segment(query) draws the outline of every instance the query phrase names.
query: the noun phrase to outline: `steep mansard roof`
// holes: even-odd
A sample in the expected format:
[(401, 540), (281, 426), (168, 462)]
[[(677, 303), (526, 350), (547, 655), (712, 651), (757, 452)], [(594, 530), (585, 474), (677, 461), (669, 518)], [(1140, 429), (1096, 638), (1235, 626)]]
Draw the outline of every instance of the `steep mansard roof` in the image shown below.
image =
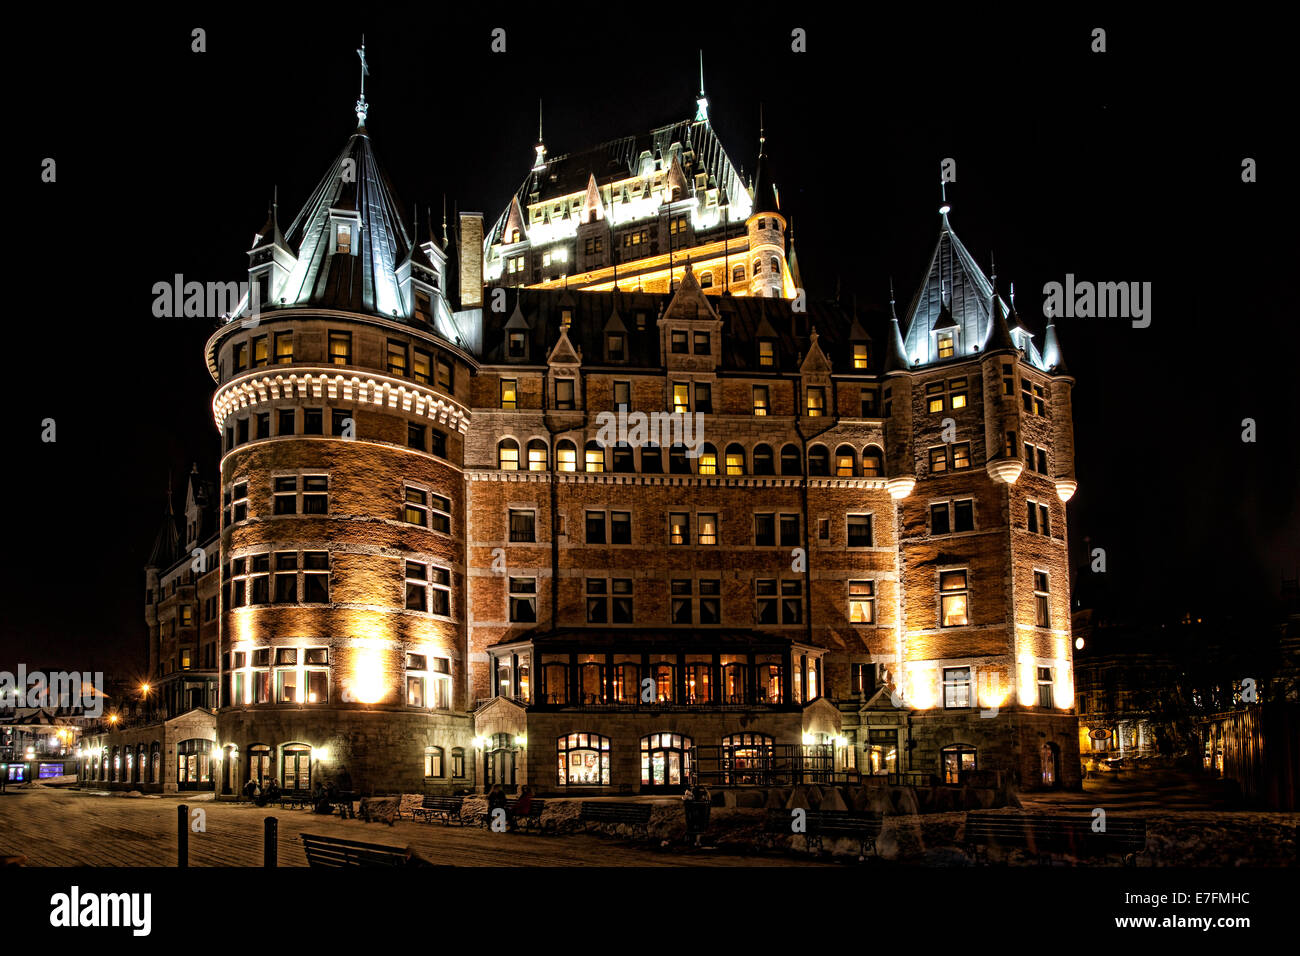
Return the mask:
[[(287, 305), (312, 305), (390, 317), (408, 314), (399, 291), (397, 269), (409, 255), (413, 243), (404, 226), (391, 185), (377, 162), (368, 135), (362, 126), (350, 138), (284, 236), (289, 246), (296, 250), (297, 262), (282, 292)], [(358, 255), (336, 254), (330, 227), (331, 209), (358, 213), (360, 219), (359, 250)]]
[[(707, 173), (709, 187), (721, 187), (729, 197), (748, 197), (749, 193), (709, 122), (691, 119), (674, 122), (645, 132), (616, 139), (576, 152), (545, 158), (541, 166), (531, 170), (513, 197), (524, 207), (535, 192), (541, 201), (582, 192), (593, 176), (598, 187), (637, 175), (642, 153), (661, 161), (661, 170), (671, 173), (673, 157), (679, 158), (688, 188), (693, 189), (695, 175)], [(485, 249), (503, 238), (510, 210), (509, 204), (485, 236)], [(694, 161), (689, 161), (684, 154), (694, 151)]]
[[(516, 288), (507, 290), (506, 309), (500, 313), (483, 310), (484, 334), (482, 360), (485, 365), (542, 365), (559, 339), (563, 309), (572, 309), (572, 321), (566, 337), (581, 352), (585, 366), (657, 371), (665, 364), (660, 347), (659, 317), (670, 305), (675, 294), (606, 291), (602, 292)], [(819, 345), (837, 373), (863, 372), (853, 369), (852, 340), (869, 342), (872, 373), (881, 369), (887, 322), (884, 316), (859, 316), (856, 321), (862, 335), (854, 334), (855, 316), (834, 302), (809, 302), (805, 313), (793, 313), (790, 300), (760, 297), (709, 296), (707, 300), (722, 321), (721, 370), (747, 373), (798, 372), (800, 361), (809, 353), (812, 330), (816, 330)], [(614, 313), (626, 330), (628, 361), (615, 364), (605, 363), (605, 336)], [(529, 356), (525, 362), (506, 358), (506, 328), (526, 330)], [(757, 340), (770, 337), (775, 341), (776, 365), (772, 368), (758, 366)], [(644, 317), (643, 328), (638, 328), (638, 314)], [(713, 318), (701, 313), (699, 319)]]
[[(903, 339), (907, 366), (912, 367), (924, 367), (937, 362), (933, 332), (951, 328), (958, 329), (958, 353), (951, 361), (967, 358), (973, 353), (1003, 348), (1007, 344), (997, 320), (1013, 313), (999, 295), (996, 309), (992, 309), (994, 290), (992, 283), (951, 228), (947, 212), (943, 212), (940, 234), (926, 274), (908, 310)], [(1030, 362), (1040, 369), (1047, 369), (1042, 356), (1028, 336), (1022, 334), (1017, 341), (1021, 343)]]

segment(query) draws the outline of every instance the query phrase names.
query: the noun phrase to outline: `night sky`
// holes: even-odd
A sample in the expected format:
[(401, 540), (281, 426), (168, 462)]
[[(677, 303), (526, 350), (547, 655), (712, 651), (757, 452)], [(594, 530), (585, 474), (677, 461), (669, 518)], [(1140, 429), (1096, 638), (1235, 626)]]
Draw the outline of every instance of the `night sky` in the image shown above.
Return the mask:
[[(207, 319), (154, 319), (152, 285), (178, 274), (201, 281), (246, 280), (246, 251), (277, 183), (286, 227), (355, 126), (359, 34), (366, 33), (371, 140), (405, 207), (450, 204), (495, 218), (532, 165), (538, 97), (545, 99), (545, 141), (552, 156), (693, 114), (701, 45), (712, 120), (734, 161), (753, 171), (763, 105), (768, 148), (810, 296), (884, 310), (893, 275), (902, 312), (920, 282), (939, 231), (939, 161), (955, 158), (951, 225), (984, 268), (995, 252), (1001, 288), (1016, 282), (1018, 309), (1041, 339), (1043, 283), (1064, 278), (1153, 283), (1151, 327), (1137, 330), (1125, 319), (1061, 319), (1062, 348), (1073, 375), (1079, 491), (1069, 506), (1072, 555), (1086, 576), (1086, 547), (1105, 547), (1112, 613), (1150, 617), (1267, 615), (1300, 560), (1297, 502), (1296, 264), (1286, 163), (1294, 81), (1280, 26), (1250, 18), (1140, 24), (1096, 14), (997, 21), (925, 7), (910, 21), (737, 9), (722, 16), (671, 7), (623, 18), (614, 4), (591, 9), (555, 4), (457, 22), (444, 8), (395, 18), (338, 16), (294, 6), (292, 18), (163, 14), (27, 26), (11, 76), (11, 142), (27, 217), (8, 223), (19, 266), (6, 283), (19, 301), (9, 311), (12, 431), (3, 489), (9, 506), (0, 666), (143, 670), (143, 566), (160, 523), (169, 476), (180, 508), (191, 462), (213, 479), (219, 453), (202, 346), (214, 328)], [(507, 54), (488, 51), (492, 27), (507, 29)], [(1089, 52), (1093, 27), (1107, 28), (1107, 53)], [(807, 29), (808, 53), (790, 52), (792, 28)], [(1259, 183), (1242, 183), (1242, 158), (1257, 159)], [(44, 157), (57, 159), (57, 183), (39, 182)], [(207, 53), (190, 52), (193, 27), (207, 29)], [(57, 420), (57, 443), (41, 443), (42, 419)], [(1245, 417), (1257, 420), (1257, 443), (1240, 440)]]

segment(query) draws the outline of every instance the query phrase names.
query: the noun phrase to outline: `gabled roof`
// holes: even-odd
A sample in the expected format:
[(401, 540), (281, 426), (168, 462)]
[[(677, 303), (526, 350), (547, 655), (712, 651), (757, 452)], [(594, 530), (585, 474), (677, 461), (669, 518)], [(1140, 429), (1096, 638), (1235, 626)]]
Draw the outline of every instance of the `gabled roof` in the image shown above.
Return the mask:
[[(298, 260), (281, 293), (287, 305), (314, 305), (391, 318), (408, 314), (400, 293), (396, 269), (407, 259), (413, 241), (407, 233), (392, 188), (374, 156), (369, 136), (362, 127), (352, 134), (290, 227), (286, 241), (297, 250)], [(336, 253), (333, 233), (330, 227), (331, 211), (354, 212), (359, 216), (359, 234), (352, 239), (356, 254)]]

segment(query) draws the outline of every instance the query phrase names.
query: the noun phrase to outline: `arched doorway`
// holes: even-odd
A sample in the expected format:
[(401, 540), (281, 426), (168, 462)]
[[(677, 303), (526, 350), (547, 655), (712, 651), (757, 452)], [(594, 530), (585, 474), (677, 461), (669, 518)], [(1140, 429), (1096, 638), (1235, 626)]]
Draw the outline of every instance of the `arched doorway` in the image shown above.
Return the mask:
[(210, 760), (212, 741), (204, 739), (190, 739), (177, 743), (177, 789), (184, 791), (214, 789), (210, 768)]
[(1059, 771), (1060, 763), (1059, 748), (1056, 744), (1048, 742), (1044, 744), (1041, 750), (1041, 783), (1044, 788), (1055, 788), (1059, 786)]
[(271, 778), (271, 748), (267, 745), (252, 745), (248, 751), (248, 770), (247, 779), (255, 781), (258, 785), (264, 787)]
[(282, 754), (282, 772), (281, 789), (285, 791), (311, 792), (311, 746), (303, 744), (291, 744), (284, 746)]
[(690, 780), (693, 742), (690, 737), (668, 733), (654, 733), (641, 738), (641, 788), (645, 790), (668, 791), (681, 791)]

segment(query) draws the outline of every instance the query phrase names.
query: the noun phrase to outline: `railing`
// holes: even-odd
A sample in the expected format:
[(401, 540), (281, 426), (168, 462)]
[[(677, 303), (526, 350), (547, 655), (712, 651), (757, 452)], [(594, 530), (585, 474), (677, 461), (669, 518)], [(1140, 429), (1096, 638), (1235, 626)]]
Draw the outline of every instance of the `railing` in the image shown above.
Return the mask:
[(814, 783), (825, 784), (842, 783), (851, 784), (860, 782), (861, 774), (857, 769), (836, 769), (834, 748), (827, 745), (768, 745), (747, 747), (697, 746), (693, 751), (693, 775), (701, 782), (716, 787), (783, 786)]
[[(562, 699), (557, 695), (541, 695), (535, 702), (519, 697), (504, 698), (524, 707), (539, 708), (570, 708), (596, 712), (668, 711), (673, 712), (690, 712), (702, 710), (717, 712), (741, 712), (761, 708), (803, 705), (787, 705), (767, 700), (756, 700), (748, 703), (738, 696), (722, 702), (701, 699), (684, 702), (657, 701), (645, 703), (639, 701), (604, 701), (594, 697), (576, 700)], [(472, 710), (476, 711), (501, 697), (480, 698), (474, 702)]]

